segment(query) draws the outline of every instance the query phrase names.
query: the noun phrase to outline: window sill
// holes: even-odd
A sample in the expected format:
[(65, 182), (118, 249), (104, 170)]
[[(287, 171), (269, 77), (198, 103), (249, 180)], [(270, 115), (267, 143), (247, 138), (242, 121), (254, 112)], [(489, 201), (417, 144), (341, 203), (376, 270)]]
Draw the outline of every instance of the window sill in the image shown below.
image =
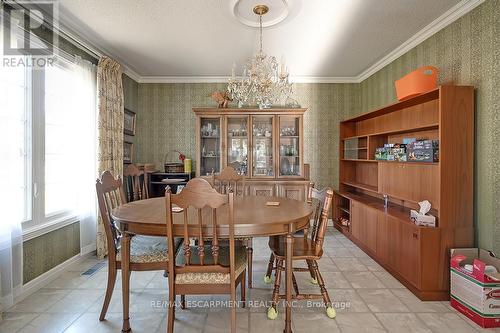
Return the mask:
[(56, 219), (51, 220), (47, 222), (29, 226), (25, 228), (23, 226), (23, 242), (39, 237), (43, 235), (61, 228), (79, 221), (78, 218), (73, 215), (66, 216), (60, 217)]

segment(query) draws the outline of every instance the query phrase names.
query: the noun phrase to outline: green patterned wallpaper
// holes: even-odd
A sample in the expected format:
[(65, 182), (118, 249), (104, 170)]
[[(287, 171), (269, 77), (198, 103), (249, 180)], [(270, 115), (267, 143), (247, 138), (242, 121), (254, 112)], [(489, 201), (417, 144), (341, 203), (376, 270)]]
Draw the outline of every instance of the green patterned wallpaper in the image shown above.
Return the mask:
[[(124, 96), (124, 108), (137, 113), (138, 107), (138, 90), (139, 84), (134, 80), (125, 74), (123, 74), (122, 77), (123, 92)], [(124, 141), (131, 142), (135, 144), (136, 140), (136, 136), (124, 135)], [(133, 161), (136, 162), (136, 157), (133, 155)], [(136, 126), (136, 133), (137, 131), (137, 124)]]
[(55, 230), (36, 238), (27, 241), (23, 243), (23, 285), (30, 281), (76, 255), (80, 254), (80, 223), (76, 222), (62, 228)]
[[(476, 145), (475, 220), (478, 230), (478, 245), (500, 253), (500, 167), (500, 153), (498, 143), (500, 139), (500, 70), (500, 0), (488, 0), (471, 12), (436, 34), (359, 84), (295, 84), (296, 98), (302, 106), (309, 108), (305, 116), (305, 162), (311, 164), (311, 179), (322, 186), (338, 186), (338, 128), (340, 120), (374, 109), (395, 101), (394, 81), (409, 72), (423, 65), (434, 65), (440, 69), (440, 83), (470, 85), (476, 86)], [(211, 91), (225, 89), (225, 84), (202, 84), (139, 84), (138, 113), (138, 135), (136, 139), (137, 162), (154, 162), (160, 167), (163, 163), (165, 153), (173, 149), (180, 150), (192, 158), (195, 154), (195, 118), (190, 108), (196, 106), (214, 106), (209, 96)]]
[(432, 65), (440, 69), (439, 83), (444, 84), (471, 85), (476, 88), (476, 100), (475, 205), (475, 222), (477, 226), (478, 245), (487, 249), (493, 249), (496, 253), (500, 253), (500, 125), (500, 0), (488, 0), (471, 12), (434, 35), (361, 83), (361, 112), (365, 112), (392, 102), (396, 101), (393, 82), (407, 73), (421, 66)]
[[(172, 150), (178, 150), (193, 158), (195, 157), (195, 117), (191, 107), (200, 106), (215, 106), (209, 95), (214, 91), (225, 89), (225, 84), (208, 83), (204, 84), (139, 84), (139, 113), (137, 119), (136, 156), (138, 162), (152, 162), (161, 168), (166, 153)], [(305, 113), (304, 126), (305, 163), (311, 164), (311, 179), (322, 186), (338, 186), (338, 135), (339, 121), (360, 109), (359, 100), (359, 85), (353, 84), (298, 84), (294, 86), (295, 96), (299, 103), (309, 110)]]
[(138, 109), (138, 88), (139, 84), (134, 80), (125, 74), (122, 74), (122, 81), (124, 97), (124, 107), (136, 113)]

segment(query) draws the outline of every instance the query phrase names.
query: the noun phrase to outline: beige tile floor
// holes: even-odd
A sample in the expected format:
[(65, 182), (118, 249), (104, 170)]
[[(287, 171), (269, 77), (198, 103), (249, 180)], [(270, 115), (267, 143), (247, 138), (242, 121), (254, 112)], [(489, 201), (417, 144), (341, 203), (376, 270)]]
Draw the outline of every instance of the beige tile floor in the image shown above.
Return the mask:
[[(337, 308), (337, 318), (333, 320), (327, 318), (323, 308), (310, 306), (305, 302), (298, 303), (293, 311), (293, 326), (294, 332), (405, 332), (474, 332), (482, 330), (453, 310), (447, 302), (422, 302), (350, 241), (330, 227), (325, 245), (325, 254), (319, 264), (331, 297)], [(98, 319), (107, 278), (106, 268), (102, 268), (90, 277), (80, 274), (100, 261), (95, 258), (89, 258), (66, 271), (56, 279), (6, 312), (0, 327), (0, 332), (67, 332), (71, 333), (88, 332), (121, 332), (121, 285), (119, 276), (106, 320), (100, 323)], [(133, 272), (131, 278), (131, 325), (134, 332), (166, 332), (166, 309), (164, 305), (168, 295), (167, 279), (162, 276), (162, 272)], [(267, 320), (265, 302), (270, 300), (272, 286), (265, 284), (262, 280), (269, 256), (266, 238), (256, 238), (254, 242), (254, 289), (249, 290), (247, 299), (253, 303), (245, 309), (238, 309), (238, 328), (240, 332), (282, 332), (283, 326), (282, 310), (277, 320)], [(229, 310), (216, 304), (228, 299), (226, 296), (209, 296), (203, 297), (192, 296), (187, 298), (192, 304), (188, 310), (176, 310), (175, 332), (227, 332), (229, 320)], [(301, 290), (316, 292), (318, 287), (309, 283), (307, 274), (298, 273), (297, 277)], [(492, 333), (496, 330), (484, 330)]]

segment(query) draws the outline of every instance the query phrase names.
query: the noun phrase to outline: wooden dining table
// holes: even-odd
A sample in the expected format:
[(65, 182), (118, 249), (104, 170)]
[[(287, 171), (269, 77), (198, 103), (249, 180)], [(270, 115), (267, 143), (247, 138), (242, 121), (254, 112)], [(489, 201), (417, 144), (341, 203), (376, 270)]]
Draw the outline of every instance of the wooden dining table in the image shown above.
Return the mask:
[[(284, 332), (291, 332), (292, 276), (292, 256), (294, 239), (293, 235), (296, 231), (304, 229), (308, 226), (312, 208), (310, 204), (302, 201), (280, 197), (247, 196), (235, 198), (234, 207), (234, 227), (235, 237), (248, 237), (281, 235), (286, 238), (285, 283), (286, 294), (285, 311), (285, 325)], [(165, 198), (161, 197), (127, 203), (114, 209), (111, 214), (113, 219), (122, 233), (121, 243), (122, 263), (122, 285), (123, 319), (122, 332), (130, 332), (129, 315), (129, 281), (130, 239), (133, 235), (166, 236), (167, 232), (166, 221), (166, 209)], [(217, 233), (219, 237), (228, 236), (227, 219), (229, 214), (224, 214), (225, 206), (219, 208)], [(174, 236), (183, 238), (184, 232), (181, 214), (174, 214)], [(211, 235), (213, 227), (210, 220), (203, 225), (203, 235)], [(197, 220), (193, 218), (192, 227), (188, 234), (197, 234), (198, 230)], [(267, 205), (271, 202), (278, 202), (277, 206)]]

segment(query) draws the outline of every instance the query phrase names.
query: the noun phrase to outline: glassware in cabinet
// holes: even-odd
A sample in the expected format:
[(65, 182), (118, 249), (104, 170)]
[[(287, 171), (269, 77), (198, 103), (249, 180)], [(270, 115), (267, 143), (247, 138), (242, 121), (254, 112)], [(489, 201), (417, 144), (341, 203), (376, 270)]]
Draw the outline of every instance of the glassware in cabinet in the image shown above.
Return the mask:
[(233, 116), (235, 117), (228, 116), (226, 124), (227, 138), (227, 165), (232, 167), (241, 175), (248, 175), (248, 145), (249, 141), (248, 130), (248, 117)]
[(200, 175), (211, 175), (213, 171), (216, 173), (220, 172), (221, 158), (220, 160), (221, 146), (221, 117), (215, 117), (213, 118), (200, 118), (200, 157), (199, 161), (200, 165)]
[(279, 116), (279, 176), (285, 177), (288, 176), (299, 176), (302, 174), (301, 165), (301, 139), (300, 135), (301, 131), (301, 116)]
[(274, 116), (252, 116), (252, 148), (253, 152), (252, 159), (252, 177), (275, 177), (274, 166), (273, 150), (274, 144), (273, 131), (274, 123)]

